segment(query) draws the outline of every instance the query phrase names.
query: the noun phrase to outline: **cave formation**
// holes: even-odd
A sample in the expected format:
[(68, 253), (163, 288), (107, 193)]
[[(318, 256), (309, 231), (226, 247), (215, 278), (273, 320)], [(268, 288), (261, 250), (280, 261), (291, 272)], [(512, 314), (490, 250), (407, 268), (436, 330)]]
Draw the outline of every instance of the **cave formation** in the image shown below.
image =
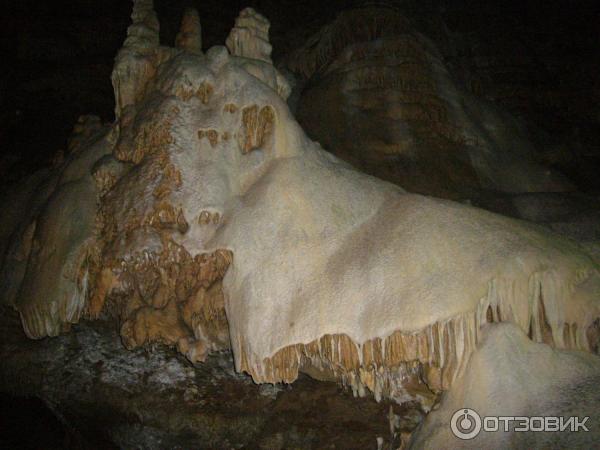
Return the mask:
[(297, 118), (309, 134), (338, 156), (364, 171), (400, 185), (409, 191), (447, 198), (473, 197), (483, 190), (517, 193), (536, 192), (561, 192), (571, 190), (571, 184), (565, 177), (536, 160), (536, 151), (519, 123), (494, 104), (485, 101), (467, 88), (458, 86), (445, 62), (446, 56), (440, 52), (433, 41), (417, 31), (410, 21), (398, 11), (387, 6), (345, 11), (289, 56), (288, 66), (305, 88), (297, 106)]
[[(419, 428), (393, 447), (436, 448), (465, 445), (499, 447), (512, 442), (521, 447), (547, 445), (549, 436), (484, 435), (472, 441), (456, 441), (446, 424), (454, 410), (469, 406), (486, 415), (563, 414), (558, 403), (575, 403), (574, 396), (590, 395), (600, 371), (600, 262), (597, 243), (572, 241), (568, 234), (439, 197), (458, 199), (492, 190), (504, 194), (562, 193), (574, 190), (567, 178), (531, 157), (531, 145), (510, 115), (458, 87), (435, 47), (401, 15), (375, 9), (345, 12), (290, 56), (286, 73), (272, 63), (268, 20), (250, 7), (242, 10), (224, 44), (202, 50), (201, 18), (195, 9), (186, 9), (173, 47), (160, 44), (158, 19), (151, 0), (135, 0), (127, 37), (116, 57), (111, 79), (114, 90), (115, 122), (106, 124), (93, 115), (79, 118), (63, 161), (32, 174), (4, 194), (2, 205), (16, 212), (1, 217), (3, 304), (18, 311), (25, 334), (33, 339), (68, 337), (79, 322), (100, 320), (117, 326), (122, 345), (133, 354), (160, 346), (178, 351), (196, 370), (216, 355), (232, 353), (236, 373), (247, 374), (256, 385), (292, 385), (301, 374), (346, 386), (353, 395), (401, 405), (410, 401), (427, 414)], [(563, 445), (587, 445), (600, 431), (592, 429), (590, 435), (567, 435)], [(287, 103), (295, 85), (307, 85), (295, 108), (301, 127)], [(127, 447), (127, 438), (112, 434), (115, 444)], [(363, 173), (359, 169), (378, 175), (396, 185)], [(593, 416), (596, 408), (581, 409)]]

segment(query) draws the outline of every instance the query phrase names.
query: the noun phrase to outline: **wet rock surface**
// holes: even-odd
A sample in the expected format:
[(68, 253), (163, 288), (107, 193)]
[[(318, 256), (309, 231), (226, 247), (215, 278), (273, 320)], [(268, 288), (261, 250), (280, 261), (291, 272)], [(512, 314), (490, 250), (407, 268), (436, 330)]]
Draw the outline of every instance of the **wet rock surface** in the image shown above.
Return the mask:
[[(227, 351), (211, 355), (205, 363), (193, 365), (175, 351), (161, 346), (130, 351), (123, 347), (115, 326), (108, 322), (85, 322), (73, 327), (70, 333), (54, 338), (33, 341), (26, 338), (14, 311), (3, 309), (0, 321), (1, 345), (0, 391), (12, 394), (11, 401), (16, 405), (20, 404), (15, 395), (40, 398), (61, 422), (65, 430), (58, 430), (55, 422), (49, 425), (58, 442), (64, 433), (63, 448), (317, 448), (364, 449), (376, 447), (376, 437), (382, 437), (387, 446), (390, 441), (390, 422), (395, 423), (395, 446), (400, 445), (400, 434), (412, 431), (422, 419), (422, 412), (414, 405), (397, 405), (384, 401), (377, 403), (371, 398), (353, 398), (352, 393), (333, 383), (319, 382), (304, 376), (292, 385), (255, 385), (248, 376), (234, 373), (231, 355)], [(18, 423), (19, 413), (3, 410), (3, 423), (8, 415)]]

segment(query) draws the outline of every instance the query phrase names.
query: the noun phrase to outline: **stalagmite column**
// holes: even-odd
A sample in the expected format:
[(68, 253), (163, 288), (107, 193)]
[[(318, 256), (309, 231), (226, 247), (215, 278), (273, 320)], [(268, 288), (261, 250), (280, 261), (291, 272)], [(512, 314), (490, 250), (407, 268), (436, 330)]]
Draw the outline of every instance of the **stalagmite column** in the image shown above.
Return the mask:
[(274, 89), (283, 99), (287, 99), (291, 91), (288, 81), (273, 65), (270, 55), (272, 50), (268, 35), (270, 24), (266, 18), (251, 8), (242, 10), (236, 20), (235, 25), (226, 40), (226, 45), (231, 55), (246, 60), (242, 63), (247, 71)]
[(115, 95), (115, 114), (118, 119), (123, 111), (127, 106), (135, 104), (136, 100), (143, 91), (148, 80), (154, 74), (154, 66), (151, 59), (159, 45), (159, 22), (153, 7), (153, 0), (134, 0), (132, 16), (132, 22), (127, 31), (127, 37), (121, 49), (117, 55), (111, 78)]
[(183, 49), (191, 53), (201, 54), (202, 50), (201, 25), (197, 10), (189, 7), (185, 12), (182, 21), (180, 31), (176, 38), (176, 47)]
[(253, 59), (261, 60), (268, 63), (272, 62), (270, 57), (272, 49), (268, 35), (270, 24), (266, 18), (251, 8), (247, 8), (241, 11), (226, 41), (226, 45), (232, 55)]

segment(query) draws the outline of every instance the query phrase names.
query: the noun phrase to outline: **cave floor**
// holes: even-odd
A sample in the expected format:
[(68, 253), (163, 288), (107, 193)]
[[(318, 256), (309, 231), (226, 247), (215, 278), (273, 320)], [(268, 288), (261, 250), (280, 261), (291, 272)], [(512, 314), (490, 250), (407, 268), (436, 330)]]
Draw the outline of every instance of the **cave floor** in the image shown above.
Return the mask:
[[(291, 385), (255, 385), (247, 375), (234, 373), (232, 357), (228, 352), (211, 355), (205, 363), (193, 365), (171, 349), (160, 346), (150, 349), (125, 350), (113, 324), (108, 322), (86, 322), (73, 326), (70, 332), (58, 337), (32, 341), (24, 335), (15, 311), (3, 308), (0, 320), (0, 387), (2, 404), (0, 422), (11, 426), (0, 427), (0, 442), (10, 443), (13, 448), (257, 448), (266, 449), (309, 448), (368, 449), (377, 447), (376, 438), (383, 437), (385, 449), (390, 447), (390, 406), (400, 422), (392, 448), (400, 447), (400, 433), (405, 436), (417, 426), (424, 415), (415, 404), (398, 405), (387, 402), (376, 403), (372, 397), (354, 398), (351, 392), (334, 383), (322, 382), (303, 376)], [(31, 429), (50, 438), (40, 447), (31, 438)], [(56, 440), (63, 442), (54, 447)], [(55, 418), (48, 417), (51, 410)]]

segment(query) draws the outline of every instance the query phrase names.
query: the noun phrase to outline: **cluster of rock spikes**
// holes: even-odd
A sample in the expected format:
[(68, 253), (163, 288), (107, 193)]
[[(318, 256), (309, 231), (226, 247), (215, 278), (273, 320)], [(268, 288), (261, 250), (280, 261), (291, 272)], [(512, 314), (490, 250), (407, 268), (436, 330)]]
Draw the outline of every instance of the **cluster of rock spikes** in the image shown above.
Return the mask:
[(600, 276), (597, 263), (575, 244), (537, 227), (455, 203), (412, 194), (354, 170), (309, 141), (287, 108), (288, 84), (271, 62), (267, 20), (250, 8), (242, 11), (225, 44), (202, 52), (200, 21), (195, 10), (187, 10), (174, 48), (159, 45), (159, 23), (150, 0), (136, 0), (126, 41), (117, 56), (112, 77), (115, 94), (116, 122), (105, 126), (90, 118), (81, 118), (64, 163), (50, 171), (36, 174), (7, 195), (4, 206), (20, 212), (2, 220), (4, 300), (20, 312), (25, 332), (32, 338), (57, 335), (82, 318), (112, 317), (119, 322), (123, 342), (129, 349), (158, 342), (175, 347), (194, 362), (202, 361), (210, 351), (231, 348), (237, 370), (247, 372), (259, 383), (294, 382), (300, 370), (317, 378), (338, 380), (350, 386), (358, 396), (372, 390), (376, 398), (417, 399), (430, 408), (439, 392), (450, 388), (478, 344), (481, 331), (489, 323), (510, 322), (521, 328), (531, 340), (566, 349), (598, 350), (598, 318), (600, 314)]

